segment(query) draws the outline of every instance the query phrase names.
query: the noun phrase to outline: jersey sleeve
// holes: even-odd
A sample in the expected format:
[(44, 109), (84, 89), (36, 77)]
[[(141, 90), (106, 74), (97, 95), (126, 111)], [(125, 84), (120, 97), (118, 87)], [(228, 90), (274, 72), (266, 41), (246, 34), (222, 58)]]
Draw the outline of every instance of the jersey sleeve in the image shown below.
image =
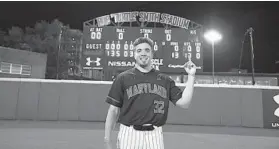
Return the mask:
[(122, 76), (118, 75), (113, 82), (109, 91), (108, 95), (106, 99), (106, 102), (113, 105), (117, 107), (122, 107), (123, 99), (124, 96), (123, 85)]
[(176, 86), (175, 82), (171, 79), (170, 80), (170, 100), (175, 106), (176, 104), (176, 102), (182, 97), (182, 93), (183, 93), (181, 89), (177, 86)]

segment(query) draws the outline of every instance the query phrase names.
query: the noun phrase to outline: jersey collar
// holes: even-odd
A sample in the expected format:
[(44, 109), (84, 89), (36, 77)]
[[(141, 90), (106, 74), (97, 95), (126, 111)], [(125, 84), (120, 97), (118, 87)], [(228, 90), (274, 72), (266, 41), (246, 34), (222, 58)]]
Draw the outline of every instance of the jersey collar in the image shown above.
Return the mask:
[(138, 69), (139, 68), (134, 67), (134, 72), (135, 70), (136, 74), (149, 74), (155, 72), (155, 69), (153, 68), (148, 72), (143, 72)]

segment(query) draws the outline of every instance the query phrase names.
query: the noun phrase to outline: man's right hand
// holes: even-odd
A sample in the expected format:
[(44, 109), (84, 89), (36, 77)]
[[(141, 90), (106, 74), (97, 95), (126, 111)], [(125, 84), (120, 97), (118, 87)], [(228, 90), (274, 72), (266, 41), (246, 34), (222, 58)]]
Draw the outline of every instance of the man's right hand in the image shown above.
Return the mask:
[(112, 146), (112, 144), (110, 140), (106, 140), (104, 141), (105, 147), (105, 149), (113, 149)]

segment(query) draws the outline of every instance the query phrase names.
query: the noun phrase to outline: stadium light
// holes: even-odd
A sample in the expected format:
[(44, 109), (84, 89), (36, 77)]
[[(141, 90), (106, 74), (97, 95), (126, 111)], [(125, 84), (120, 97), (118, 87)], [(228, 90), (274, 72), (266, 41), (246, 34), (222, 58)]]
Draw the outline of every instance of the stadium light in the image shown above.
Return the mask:
[(204, 34), (205, 39), (210, 42), (211, 42), (212, 46), (212, 68), (213, 82), (214, 85), (214, 77), (215, 79), (214, 74), (214, 68), (215, 70), (214, 66), (215, 68), (214, 64), (215, 66), (214, 62), (215, 58), (214, 60), (214, 44), (222, 39), (222, 35), (216, 31), (215, 30), (211, 30), (207, 32)]

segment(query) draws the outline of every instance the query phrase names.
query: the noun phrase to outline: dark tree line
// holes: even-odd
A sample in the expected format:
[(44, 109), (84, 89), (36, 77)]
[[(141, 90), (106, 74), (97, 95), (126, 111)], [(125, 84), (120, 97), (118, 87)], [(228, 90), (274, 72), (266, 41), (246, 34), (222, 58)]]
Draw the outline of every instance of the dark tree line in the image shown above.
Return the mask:
[[(62, 35), (64, 40), (72, 37), (67, 37), (67, 30), (70, 30), (70, 27), (56, 19), (50, 22), (44, 21), (40, 21), (35, 24), (34, 27), (26, 27), (23, 29), (19, 27), (15, 26), (12, 27), (6, 32), (0, 29), (0, 44), (1, 46), (24, 50), (41, 53), (44, 53), (48, 55), (47, 61), (47, 65), (45, 77), (49, 79), (53, 79), (57, 78), (62, 79), (67, 79), (67, 76), (69, 67), (68, 58), (68, 54), (66, 50), (61, 50), (61, 41)], [(75, 58), (78, 59), (78, 56)]]

